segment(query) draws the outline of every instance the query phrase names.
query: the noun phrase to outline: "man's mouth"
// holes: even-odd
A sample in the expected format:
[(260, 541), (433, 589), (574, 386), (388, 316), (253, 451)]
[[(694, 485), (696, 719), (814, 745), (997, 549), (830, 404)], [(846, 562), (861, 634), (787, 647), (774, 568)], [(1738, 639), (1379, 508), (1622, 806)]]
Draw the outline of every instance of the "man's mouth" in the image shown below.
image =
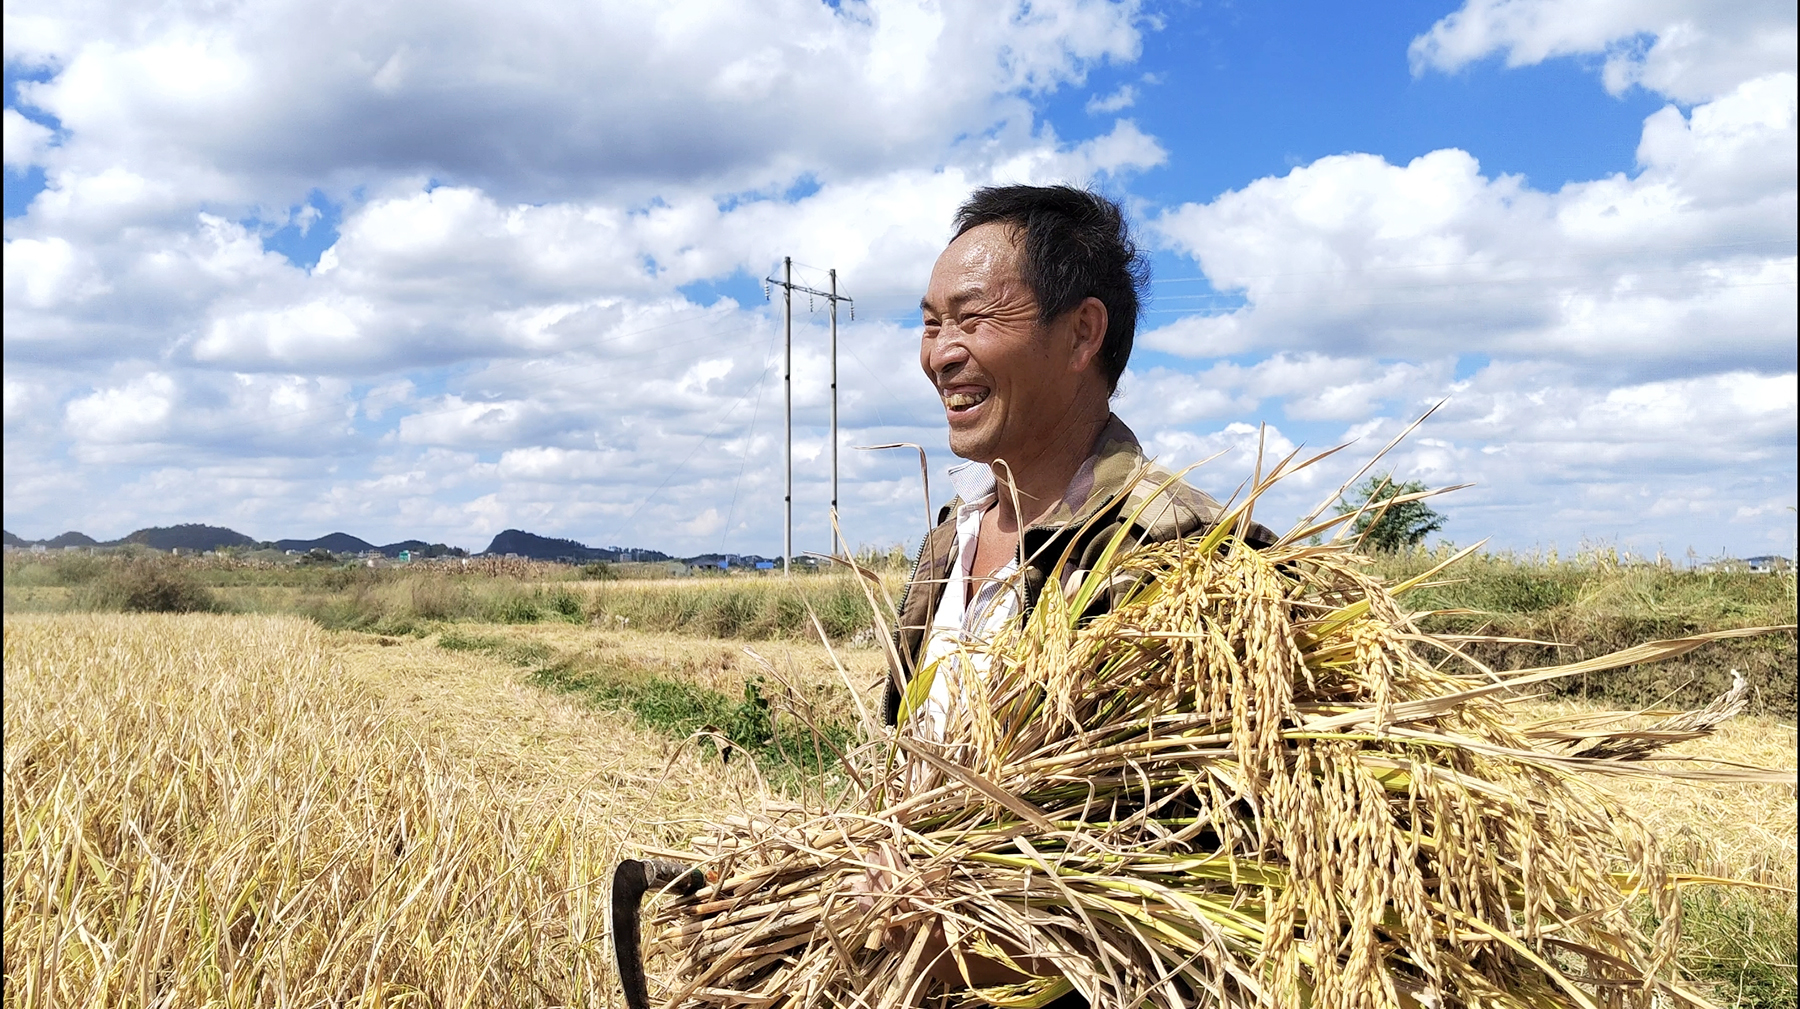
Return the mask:
[(967, 411), (977, 406), (989, 397), (990, 390), (978, 387), (942, 391), (941, 395), (946, 408), (953, 414)]

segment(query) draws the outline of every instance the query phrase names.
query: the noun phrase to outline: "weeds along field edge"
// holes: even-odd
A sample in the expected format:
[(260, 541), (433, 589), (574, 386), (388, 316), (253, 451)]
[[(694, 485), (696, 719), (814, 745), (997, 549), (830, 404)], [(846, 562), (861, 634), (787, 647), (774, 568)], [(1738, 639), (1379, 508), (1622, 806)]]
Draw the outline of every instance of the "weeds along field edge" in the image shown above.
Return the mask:
[[(5, 560), (5, 612), (224, 612), (301, 615), (328, 629), (424, 636), (452, 623), (597, 625), (611, 629), (754, 641), (815, 639), (814, 616), (832, 642), (875, 644), (874, 611), (857, 581), (843, 572), (646, 578), (618, 577), (620, 569), (484, 559), (470, 565), (435, 563), (387, 567), (262, 564), (232, 558), (14, 553)], [(1690, 570), (1621, 562), (1606, 553), (1571, 557), (1482, 554), (1468, 558), (1407, 596), (1430, 631), (1515, 638), (1507, 643), (1469, 642), (1470, 656), (1497, 669), (1516, 669), (1596, 656), (1642, 641), (1734, 627), (1795, 622), (1794, 576), (1729, 570)], [(1736, 669), (1751, 683), (1751, 711), (1791, 716), (1800, 702), (1793, 632), (1713, 644), (1671, 663), (1614, 670), (1548, 686), (1554, 693), (1615, 706), (1698, 707), (1730, 687)], [(1449, 556), (1440, 551), (1370, 556), (1372, 570), (1392, 581), (1418, 575)], [(900, 594), (905, 564), (885, 564), (876, 598), (881, 609)]]
[[(227, 612), (301, 615), (327, 628), (406, 634), (437, 623), (464, 621), (516, 624), (560, 621), (753, 640), (815, 637), (813, 618), (833, 641), (871, 635), (875, 620), (868, 595), (854, 577), (838, 571), (787, 578), (775, 576), (711, 576), (653, 579), (586, 579), (582, 568), (540, 563), (470, 567), (444, 564), (381, 568), (348, 566), (326, 569), (288, 566), (252, 568), (232, 561), (144, 556), (73, 556), (42, 559), (20, 554), (6, 559), (6, 612)], [(874, 592), (882, 606), (898, 593), (904, 571), (888, 571)]]
[(591, 1005), (609, 1001), (611, 965), (603, 939), (603, 882), (631, 824), (639, 841), (678, 839), (648, 824), (677, 807), (656, 782), (661, 756), (651, 750), (630, 766), (595, 769), (580, 781), (538, 780), (443, 747), (417, 725), (396, 721), (378, 695), (342, 669), (321, 628), (296, 618), (195, 615), (7, 616), (5, 630), (5, 987), (8, 1006), (271, 1004)]

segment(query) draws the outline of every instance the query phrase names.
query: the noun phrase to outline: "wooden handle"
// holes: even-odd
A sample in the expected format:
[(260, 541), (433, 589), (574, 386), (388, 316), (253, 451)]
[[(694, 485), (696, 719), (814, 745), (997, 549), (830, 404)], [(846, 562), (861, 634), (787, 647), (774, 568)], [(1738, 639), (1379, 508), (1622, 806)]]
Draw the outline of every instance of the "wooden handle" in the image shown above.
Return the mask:
[(706, 880), (701, 870), (668, 861), (625, 859), (618, 864), (613, 875), (611, 898), (611, 919), (613, 943), (619, 978), (629, 1009), (651, 1009), (642, 960), (640, 914), (642, 896), (652, 889), (665, 889), (685, 895), (695, 892)]

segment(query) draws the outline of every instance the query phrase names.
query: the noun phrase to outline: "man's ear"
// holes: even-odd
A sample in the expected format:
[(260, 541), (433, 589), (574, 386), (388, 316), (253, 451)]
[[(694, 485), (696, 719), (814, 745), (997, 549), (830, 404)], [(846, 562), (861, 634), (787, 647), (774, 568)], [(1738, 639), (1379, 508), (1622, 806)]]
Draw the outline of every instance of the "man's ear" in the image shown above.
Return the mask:
[(1071, 364), (1073, 370), (1081, 371), (1098, 359), (1108, 329), (1109, 315), (1106, 306), (1098, 298), (1089, 297), (1070, 310), (1070, 319), (1073, 357)]

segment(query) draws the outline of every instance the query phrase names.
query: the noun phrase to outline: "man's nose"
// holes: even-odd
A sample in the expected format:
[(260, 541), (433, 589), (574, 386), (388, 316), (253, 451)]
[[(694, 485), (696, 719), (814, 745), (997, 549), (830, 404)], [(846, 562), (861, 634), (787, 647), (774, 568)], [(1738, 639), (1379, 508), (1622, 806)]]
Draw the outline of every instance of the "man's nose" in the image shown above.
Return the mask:
[(940, 380), (954, 375), (962, 369), (969, 359), (969, 353), (963, 341), (960, 331), (951, 327), (945, 327), (937, 337), (927, 341), (926, 361), (929, 372)]

